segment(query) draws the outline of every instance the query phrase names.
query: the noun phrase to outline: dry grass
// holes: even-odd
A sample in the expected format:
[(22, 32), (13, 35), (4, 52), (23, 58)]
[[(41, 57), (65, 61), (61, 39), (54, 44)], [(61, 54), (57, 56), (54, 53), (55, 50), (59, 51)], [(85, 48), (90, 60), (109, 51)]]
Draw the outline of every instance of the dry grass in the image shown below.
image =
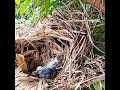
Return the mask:
[(18, 90), (77, 90), (82, 88), (86, 86), (90, 87), (89, 86), (96, 81), (104, 80), (104, 71), (105, 65), (104, 67), (105, 60), (103, 56), (98, 56), (94, 55), (90, 58), (86, 56), (89, 52), (92, 46), (96, 47), (98, 50), (102, 52), (102, 51), (97, 48), (94, 44), (91, 37), (91, 33), (92, 33), (90, 29), (91, 28), (90, 23), (91, 23), (86, 15), (86, 13), (75, 10), (76, 11), (71, 11), (67, 8), (63, 7), (64, 8), (59, 8), (55, 14), (51, 16), (47, 19), (41, 19), (38, 23), (37, 25), (28, 27), (26, 26), (22, 26), (18, 28), (17, 27), (15, 41), (16, 39), (16, 50), (15, 48), (16, 53), (22, 54), (25, 58), (25, 61), (27, 66), (28, 72), (32, 72), (39, 65), (43, 65), (47, 63), (50, 58), (55, 56), (58, 57), (61, 62), (61, 69), (58, 74), (56, 78), (54, 80), (40, 79), (30, 76), (27, 75), (29, 74), (23, 73), (23, 67), (21, 70), (22, 64), (21, 66), (17, 64), (16, 67), (17, 65), (15, 72), (15, 89)]

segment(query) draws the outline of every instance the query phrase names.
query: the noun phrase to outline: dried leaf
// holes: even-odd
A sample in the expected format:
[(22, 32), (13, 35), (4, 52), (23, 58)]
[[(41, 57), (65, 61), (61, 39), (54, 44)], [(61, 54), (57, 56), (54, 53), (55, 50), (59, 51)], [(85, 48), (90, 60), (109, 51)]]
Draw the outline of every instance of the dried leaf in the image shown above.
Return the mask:
[(37, 90), (37, 85), (33, 87), (29, 90)]
[[(27, 64), (26, 64), (24, 56), (20, 54), (16, 54), (16, 62), (18, 66), (22, 65), (22, 67), (21, 67), (23, 71), (23, 72), (27, 72), (28, 71)], [(23, 64), (23, 65), (22, 64)]]
[(30, 82), (40, 80), (36, 77), (28, 76), (30, 77), (21, 77), (20, 76), (19, 81), (26, 82)]
[(24, 65), (22, 63), (20, 66), (15, 69), (15, 74), (21, 73), (19, 72), (23, 70), (22, 69), (21, 67)]

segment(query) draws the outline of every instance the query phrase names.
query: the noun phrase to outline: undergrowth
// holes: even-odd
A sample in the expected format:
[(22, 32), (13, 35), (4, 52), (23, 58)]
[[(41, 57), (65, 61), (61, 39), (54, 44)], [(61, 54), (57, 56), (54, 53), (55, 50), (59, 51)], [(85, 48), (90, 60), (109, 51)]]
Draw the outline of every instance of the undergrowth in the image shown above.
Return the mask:
[[(104, 52), (105, 52), (105, 34), (104, 15), (103, 15), (96, 10), (94, 9), (93, 8), (91, 5), (87, 4), (83, 1), (79, 0), (69, 0), (69, 2), (65, 0), (58, 0), (60, 1), (56, 0), (15, 0), (15, 22), (16, 26), (21, 24), (30, 25), (36, 24), (40, 18), (47, 17), (49, 15), (54, 13), (55, 12), (57, 11), (55, 10), (61, 6), (65, 6), (64, 5), (69, 7), (71, 9), (81, 9), (81, 5), (80, 2), (82, 2), (82, 5), (83, 3), (85, 9), (90, 17), (91, 18), (93, 19), (94, 28), (92, 29), (93, 31), (93, 36), (92, 38), (94, 43), (98, 48)], [(84, 88), (84, 90), (105, 90), (102, 88), (105, 88), (105, 84), (104, 81), (102, 81), (91, 85), (91, 87), (89, 88)], [(93, 46), (93, 53), (99, 55), (104, 55), (95, 48)]]

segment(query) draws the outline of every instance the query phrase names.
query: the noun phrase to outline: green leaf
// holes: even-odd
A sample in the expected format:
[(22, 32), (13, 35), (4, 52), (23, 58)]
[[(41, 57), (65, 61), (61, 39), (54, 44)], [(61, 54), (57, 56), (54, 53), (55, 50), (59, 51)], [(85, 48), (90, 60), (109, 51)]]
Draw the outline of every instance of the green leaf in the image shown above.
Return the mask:
[(100, 81), (99, 83), (92, 84), (94, 85), (92, 86), (96, 89), (94, 90), (102, 90), (102, 86)]
[(50, 0), (45, 0), (45, 5), (46, 17), (48, 15), (50, 6)]
[(40, 0), (36, 0), (36, 1), (37, 6), (40, 2)]
[(83, 3), (85, 1), (83, 0), (79, 0)]
[(56, 10), (52, 5), (50, 8), (50, 12), (48, 13), (52, 14), (57, 11)]
[(45, 5), (43, 5), (45, 4), (41, 5), (39, 9), (40, 13), (42, 13), (45, 9)]
[[(19, 20), (17, 21), (16, 22), (20, 21), (18, 22), (22, 23), (20, 22), (24, 23), (23, 22), (27, 23), (28, 24), (33, 24), (33, 22), (37, 22), (35, 21), (42, 17), (46, 17), (49, 13), (51, 14), (55, 12), (57, 7), (62, 6), (62, 3), (57, 1), (58, 0), (21, 0), (21, 1), (19, 0), (18, 1), (16, 0), (17, 4), (18, 2), (19, 1), (20, 1), (20, 4), (19, 5), (15, 4), (15, 18)], [(27, 19), (24, 21), (22, 20), (22, 18)]]
[(105, 90), (105, 81), (102, 81), (102, 86)]
[(20, 4), (20, 0), (15, 0), (15, 2), (17, 5)]
[(60, 6), (61, 6), (65, 5), (61, 2), (53, 1), (55, 2), (51, 2), (50, 5), (51, 6), (55, 7), (55, 9)]
[(91, 5), (89, 4), (85, 4), (86, 11), (87, 9), (88, 11), (91, 7)]
[(29, 5), (30, 1), (33, 1), (31, 0), (25, 0), (23, 5), (20, 10), (20, 14), (23, 14)]

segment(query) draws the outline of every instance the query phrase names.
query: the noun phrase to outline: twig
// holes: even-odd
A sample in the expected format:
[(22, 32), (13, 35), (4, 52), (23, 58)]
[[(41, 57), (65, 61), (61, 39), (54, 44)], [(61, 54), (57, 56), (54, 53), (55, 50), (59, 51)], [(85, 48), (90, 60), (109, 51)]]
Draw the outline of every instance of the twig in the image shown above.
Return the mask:
[(101, 50), (96, 46), (95, 45), (93, 42), (91, 37), (89, 25), (87, 19), (85, 17), (86, 21), (87, 31), (89, 39), (92, 45), (99, 51), (104, 54), (106, 53)]
[[(85, 22), (85, 20), (79, 20), (75, 19), (77, 20), (68, 20), (68, 22)], [(88, 20), (88, 22), (93, 22), (91, 23), (96, 22), (100, 22), (100, 19), (90, 19), (92, 20)]]
[(89, 79), (82, 82), (81, 85), (82, 88), (85, 87), (84, 83), (89, 84), (88, 86), (96, 82), (100, 81), (105, 80), (105, 74), (99, 76), (97, 76)]

